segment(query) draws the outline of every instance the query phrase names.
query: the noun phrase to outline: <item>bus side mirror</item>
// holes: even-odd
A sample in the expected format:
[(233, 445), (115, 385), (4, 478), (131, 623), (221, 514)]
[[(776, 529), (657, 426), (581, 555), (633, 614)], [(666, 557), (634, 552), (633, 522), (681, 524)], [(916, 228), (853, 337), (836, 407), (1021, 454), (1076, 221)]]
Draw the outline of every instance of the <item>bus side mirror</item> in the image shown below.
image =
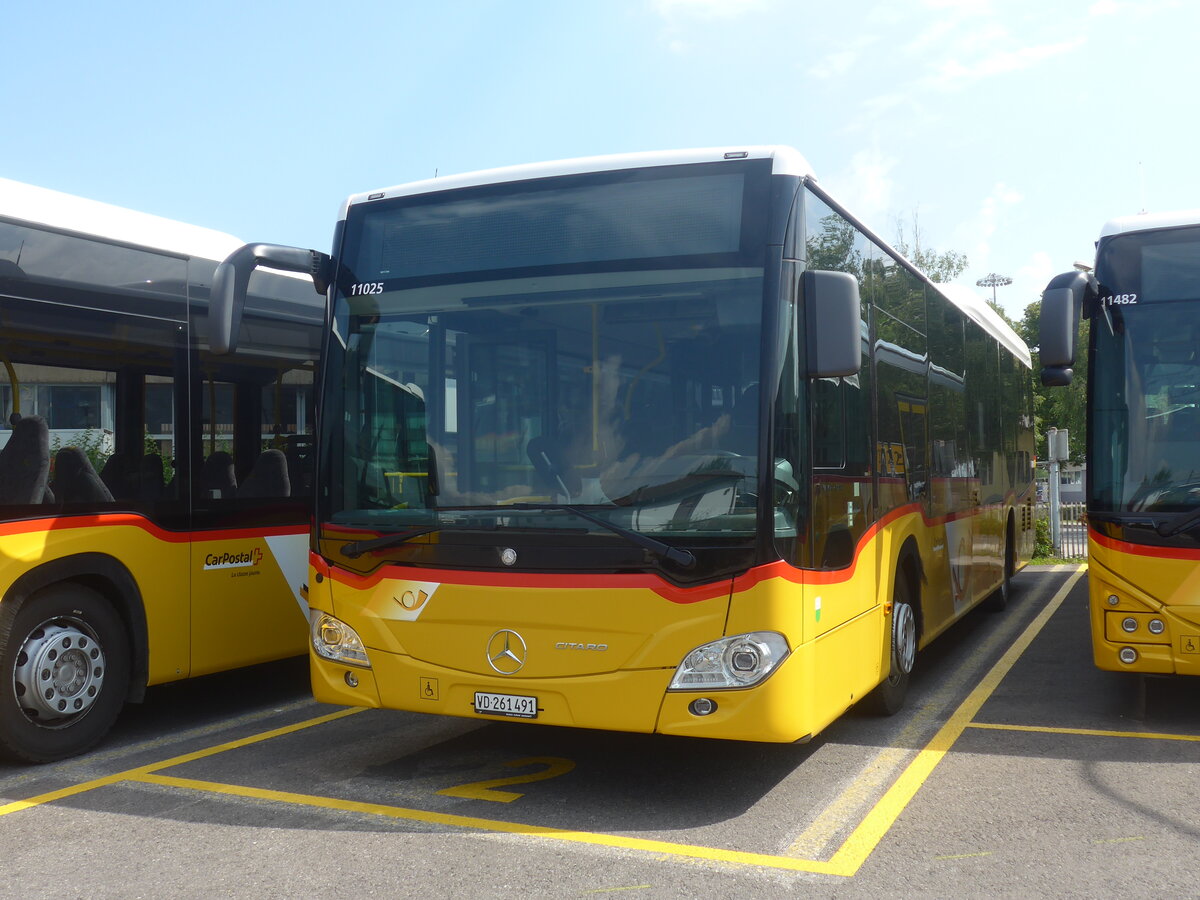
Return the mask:
[(1042, 296), (1039, 326), (1039, 350), (1042, 367), (1041, 378), (1044, 386), (1066, 386), (1072, 382), (1080, 315), (1085, 303), (1097, 295), (1095, 280), (1085, 273), (1076, 271), (1062, 274), (1051, 279)]
[(849, 273), (815, 270), (807, 270), (800, 275), (806, 321), (807, 347), (807, 373), (810, 378), (824, 378), (855, 375), (861, 370), (862, 338), (859, 288), (857, 280)]
[(236, 250), (218, 265), (214, 275), (209, 304), (209, 343), (211, 351), (216, 354), (227, 354), (235, 350), (250, 277), (254, 269), (260, 265), (275, 269), (302, 273), (310, 276), (318, 293), (324, 295), (327, 291), (332, 267), (330, 257), (317, 251), (269, 244), (247, 244)]

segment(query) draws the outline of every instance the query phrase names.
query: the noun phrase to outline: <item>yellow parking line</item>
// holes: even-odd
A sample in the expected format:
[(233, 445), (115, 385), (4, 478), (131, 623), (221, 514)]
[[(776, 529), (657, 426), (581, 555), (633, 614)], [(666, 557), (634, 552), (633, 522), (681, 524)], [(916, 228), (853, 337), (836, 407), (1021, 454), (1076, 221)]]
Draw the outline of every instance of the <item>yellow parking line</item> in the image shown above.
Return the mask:
[(116, 775), (108, 776), (39, 795), (25, 800), (15, 801), (0, 806), (0, 816), (24, 810), (106, 786), (122, 782), (127, 779), (127, 773), (121, 773)]
[(259, 723), (265, 719), (278, 717), (307, 707), (314, 708), (319, 705), (310, 697), (281, 706), (257, 711), (191, 728), (170, 734), (162, 734), (130, 744), (99, 749), (85, 756), (68, 759), (52, 765), (29, 767), (19, 774), (2, 779), (10, 791), (19, 785), (57, 777), (67, 779), (82, 769), (94, 769), (105, 763), (116, 762), (172, 745), (198, 740), (223, 732)]
[[(786, 854), (790, 856), (811, 858), (823, 853), (845, 824), (862, 813), (885, 786), (891, 783), (904, 764), (910, 760), (922, 734), (951, 707), (963, 681), (962, 673), (968, 671), (978, 659), (988, 659), (1009, 637), (1009, 632), (997, 629), (952, 673), (923, 706), (916, 710), (903, 729), (888, 746), (878, 751), (856, 776), (795, 839)], [(1039, 602), (1042, 597), (1034, 597), (1033, 602)]]
[(942, 759), (946, 755), (985, 702), (1057, 610), (1087, 569), (1081, 565), (986, 675), (938, 732), (920, 752), (830, 860), (840, 873), (853, 875), (865, 861)]
[(130, 780), (160, 785), (252, 799), (272, 801), (325, 809), (353, 812), (430, 824), (552, 839), (593, 845), (690, 857), (728, 863), (827, 874), (845, 874), (829, 863), (742, 851), (738, 851), (615, 835), (567, 830), (550, 827), (419, 810), (381, 804), (189, 779), (147, 773), (132, 776)]
[(979, 729), (998, 730), (1097, 737), (1109, 737), (1192, 742), (1200, 742), (1200, 735), (1187, 735), (1164, 733), (1112, 731), (1108, 730), (1004, 724), (971, 722), (968, 727)]
[(27, 809), (128, 780), (136, 780), (143, 775), (282, 736), (362, 712), (362, 708), (348, 708), (301, 722), (178, 756), (166, 760), (103, 777), (0, 806), (0, 816)]

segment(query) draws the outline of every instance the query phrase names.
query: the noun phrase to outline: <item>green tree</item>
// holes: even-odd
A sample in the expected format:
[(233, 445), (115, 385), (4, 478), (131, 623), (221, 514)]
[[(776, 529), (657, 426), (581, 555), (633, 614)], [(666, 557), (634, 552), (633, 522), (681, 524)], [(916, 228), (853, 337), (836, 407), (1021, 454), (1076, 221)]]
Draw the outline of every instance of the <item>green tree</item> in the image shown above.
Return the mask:
[(862, 254), (856, 246), (857, 232), (852, 224), (838, 215), (833, 214), (823, 217), (820, 221), (822, 231), (809, 236), (807, 242), (808, 267), (817, 270), (846, 272), (861, 280), (863, 273), (863, 261)]
[(952, 251), (940, 251), (922, 246), (922, 236), (919, 225), (918, 214), (914, 211), (912, 218), (911, 231), (906, 236), (904, 223), (898, 220), (894, 247), (901, 253), (933, 282), (942, 283), (951, 282), (965, 271), (968, 265), (968, 259), (965, 254)]

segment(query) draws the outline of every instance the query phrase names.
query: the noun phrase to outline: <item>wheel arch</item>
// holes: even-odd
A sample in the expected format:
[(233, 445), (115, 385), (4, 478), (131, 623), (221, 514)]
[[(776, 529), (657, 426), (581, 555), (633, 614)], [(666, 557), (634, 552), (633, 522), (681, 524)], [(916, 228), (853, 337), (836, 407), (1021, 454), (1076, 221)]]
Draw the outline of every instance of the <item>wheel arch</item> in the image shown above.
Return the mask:
[(919, 639), (924, 633), (924, 618), (921, 585), (928, 583), (916, 537), (911, 535), (903, 543), (897, 557), (894, 579), (904, 578), (910, 588)]
[(109, 602), (124, 622), (132, 655), (130, 662), (130, 683), (127, 701), (138, 702), (143, 698), (148, 677), (148, 630), (141, 592), (135, 579), (126, 566), (114, 557), (101, 553), (81, 553), (52, 560), (24, 573), (16, 579), (4, 594), (3, 603), (18, 603), (41, 590), (59, 584), (76, 583), (94, 590)]

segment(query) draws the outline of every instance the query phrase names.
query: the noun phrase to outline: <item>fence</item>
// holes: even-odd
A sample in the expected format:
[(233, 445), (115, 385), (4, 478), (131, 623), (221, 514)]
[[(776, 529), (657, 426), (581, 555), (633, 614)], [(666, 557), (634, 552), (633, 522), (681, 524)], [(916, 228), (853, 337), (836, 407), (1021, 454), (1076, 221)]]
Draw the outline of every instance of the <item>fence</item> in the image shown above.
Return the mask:
[[(1057, 530), (1057, 545), (1054, 549), (1054, 556), (1067, 559), (1085, 559), (1087, 554), (1087, 529), (1084, 521), (1085, 503), (1060, 503), (1059, 508), (1059, 526)], [(1051, 503), (1039, 503), (1037, 507), (1037, 517), (1049, 520), (1051, 515)], [(1052, 526), (1050, 535), (1054, 536), (1056, 530)]]

